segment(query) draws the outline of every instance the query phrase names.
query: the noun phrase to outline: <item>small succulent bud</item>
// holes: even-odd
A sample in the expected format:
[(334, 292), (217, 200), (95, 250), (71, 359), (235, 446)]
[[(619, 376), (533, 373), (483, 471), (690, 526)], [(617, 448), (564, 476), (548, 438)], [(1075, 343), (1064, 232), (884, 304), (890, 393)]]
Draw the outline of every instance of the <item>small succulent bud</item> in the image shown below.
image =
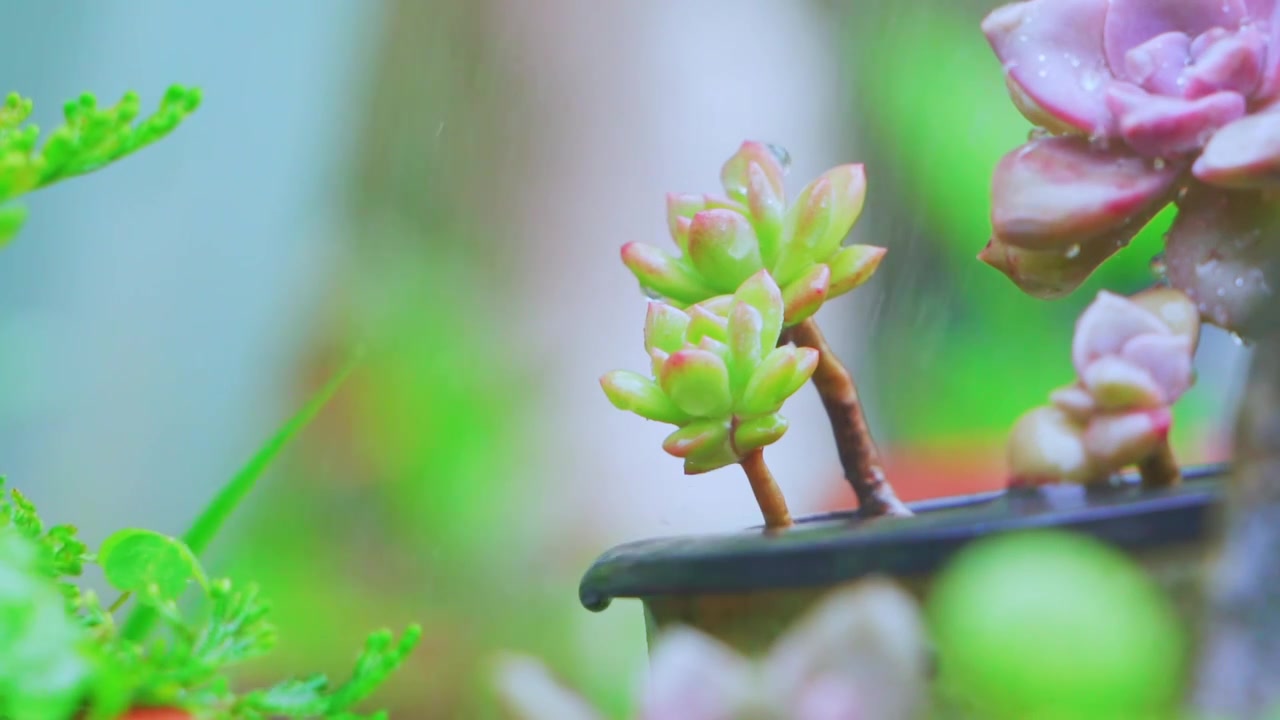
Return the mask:
[(829, 292), (831, 272), (828, 266), (821, 264), (811, 265), (807, 272), (787, 286), (783, 291), (785, 315), (791, 323), (797, 323), (813, 315), (821, 307)]
[[(867, 181), (861, 164), (842, 165), (827, 171), (804, 189), (795, 203), (788, 208), (783, 183), (785, 169), (780, 150), (763, 143), (747, 142), (722, 167), (722, 180), (728, 197), (672, 193), (666, 196), (668, 227), (680, 254), (674, 256), (635, 242), (623, 248), (623, 260), (648, 294), (685, 306), (702, 302), (716, 296), (734, 292), (747, 278), (764, 269), (793, 294), (785, 312), (785, 325), (793, 325), (814, 314), (825, 300), (846, 293), (865, 282), (878, 266), (885, 250), (868, 246), (841, 247), (863, 208)], [(818, 266), (827, 266), (827, 289), (822, 293), (814, 293), (813, 280), (821, 271)], [(807, 282), (792, 288), (803, 277)]]
[(685, 459), (685, 473), (701, 473), (743, 460), (746, 454), (778, 440), (786, 430), (786, 420), (776, 414), (786, 399), (809, 379), (817, 365), (817, 351), (790, 345), (778, 348), (784, 313), (782, 293), (766, 270), (749, 277), (733, 295), (716, 296), (682, 310), (661, 302), (651, 302), (646, 315), (645, 345), (656, 381), (629, 371), (612, 371), (601, 378), (601, 385), (613, 405), (649, 419), (679, 426), (663, 443), (668, 454)]

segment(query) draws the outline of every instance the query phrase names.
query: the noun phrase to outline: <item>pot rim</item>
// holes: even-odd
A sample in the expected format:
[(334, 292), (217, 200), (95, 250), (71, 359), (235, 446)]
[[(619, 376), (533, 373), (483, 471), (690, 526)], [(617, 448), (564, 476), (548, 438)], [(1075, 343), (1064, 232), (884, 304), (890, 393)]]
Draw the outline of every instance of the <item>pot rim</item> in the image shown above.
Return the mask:
[(947, 497), (909, 504), (915, 517), (866, 519), (853, 510), (818, 514), (798, 519), (792, 528), (769, 532), (759, 525), (742, 531), (646, 539), (618, 545), (601, 555), (584, 574), (579, 587), (579, 600), (588, 610), (602, 611), (616, 598), (644, 598), (674, 595), (727, 594), (754, 591), (829, 586), (877, 573), (897, 577), (926, 575), (935, 571), (964, 544), (987, 535), (1033, 529), (1056, 528), (1082, 532), (1130, 551), (1202, 542), (1219, 501), (1221, 480), (1230, 472), (1228, 463), (1184, 467), (1182, 484), (1169, 488), (1142, 488), (1137, 474), (1120, 475), (1111, 485), (1100, 487), (1057, 485)]

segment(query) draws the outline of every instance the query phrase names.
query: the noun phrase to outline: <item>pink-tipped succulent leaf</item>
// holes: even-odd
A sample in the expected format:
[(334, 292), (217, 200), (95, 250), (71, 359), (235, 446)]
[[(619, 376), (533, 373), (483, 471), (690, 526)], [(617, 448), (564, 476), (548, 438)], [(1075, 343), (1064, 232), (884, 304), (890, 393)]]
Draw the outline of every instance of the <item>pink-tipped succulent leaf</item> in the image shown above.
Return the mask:
[[(1180, 210), (1193, 216), (1181, 234), (1194, 234), (1194, 242), (1171, 243), (1169, 261), (1185, 271), (1169, 275), (1169, 281), (1205, 307), (1205, 318), (1234, 330), (1249, 328), (1249, 313), (1232, 311), (1269, 297), (1269, 286), (1235, 279), (1270, 266), (1276, 243), (1245, 253), (1232, 246), (1241, 222), (1213, 209), (1235, 204), (1276, 204), (1259, 193), (1280, 186), (1280, 5), (1275, 0), (1026, 0), (1001, 7), (989, 14), (981, 26), (1002, 65), (1013, 102), (1028, 119), (1049, 133), (1008, 154), (998, 165), (993, 180), (992, 239), (980, 258), (1005, 273), (1024, 291), (1044, 298), (1068, 294), (1170, 202), (1191, 194)], [(1216, 272), (1208, 250), (1232, 255), (1235, 277)], [(1234, 301), (1214, 302), (1226, 294)]]
[(849, 292), (866, 281), (877, 268), (885, 250), (870, 245), (841, 245), (862, 212), (867, 181), (862, 165), (850, 164), (830, 169), (803, 189), (792, 204), (788, 204), (783, 182), (788, 162), (784, 150), (764, 143), (748, 141), (722, 166), (721, 178), (726, 196), (675, 194), (667, 195), (668, 226), (678, 252), (673, 253), (642, 243), (631, 243), (623, 247), (622, 258), (647, 293), (683, 307), (734, 291), (746, 278), (763, 269), (774, 275), (786, 298), (785, 323), (792, 326), (815, 313), (827, 299)]
[(789, 344), (778, 347), (785, 307), (784, 295), (767, 271), (761, 270), (745, 280), (733, 295), (712, 297), (682, 310), (662, 301), (651, 301), (646, 318), (643, 342), (653, 364), (654, 379), (623, 369), (605, 374), (600, 381), (607, 397), (617, 407), (649, 419), (678, 426), (662, 444), (667, 453), (684, 460), (686, 473), (699, 474), (741, 461), (747, 454), (779, 440), (787, 429), (787, 421), (778, 414), (786, 399), (806, 383), (817, 367), (817, 351)]
[(1142, 461), (1166, 440), (1171, 421), (1170, 407), (1194, 383), (1192, 361), (1199, 333), (1199, 316), (1192, 301), (1171, 288), (1156, 288), (1128, 298), (1103, 291), (1078, 319), (1072, 346), (1072, 359), (1077, 375), (1076, 383), (1051, 393), (1049, 406), (1034, 409), (1019, 419), (1011, 435), (1008, 456), (1012, 477), (1017, 484), (1060, 482), (1088, 483), (1104, 481), (1122, 467)]

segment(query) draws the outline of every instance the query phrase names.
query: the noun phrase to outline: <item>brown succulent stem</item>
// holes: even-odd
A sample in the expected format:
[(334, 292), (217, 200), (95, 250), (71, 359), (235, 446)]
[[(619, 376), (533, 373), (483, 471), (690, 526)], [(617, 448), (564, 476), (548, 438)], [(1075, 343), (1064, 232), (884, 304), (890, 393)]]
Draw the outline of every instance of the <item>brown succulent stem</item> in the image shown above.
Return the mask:
[(870, 516), (888, 515), (903, 517), (913, 514), (897, 497), (886, 478), (881, 460), (867, 423), (853, 378), (830, 347), (814, 319), (809, 318), (786, 330), (784, 340), (819, 351), (819, 362), (812, 379), (829, 418), (846, 479), (855, 491), (861, 513)]
[(748, 453), (741, 461), (741, 466), (746, 474), (765, 521), (766, 527), (772, 529), (786, 528), (792, 525), (792, 520), (783, 495), (764, 459), (762, 449), (757, 449)]
[(1179, 484), (1181, 480), (1180, 469), (1168, 443), (1166, 439), (1147, 457), (1137, 464), (1143, 487), (1152, 488), (1169, 487)]

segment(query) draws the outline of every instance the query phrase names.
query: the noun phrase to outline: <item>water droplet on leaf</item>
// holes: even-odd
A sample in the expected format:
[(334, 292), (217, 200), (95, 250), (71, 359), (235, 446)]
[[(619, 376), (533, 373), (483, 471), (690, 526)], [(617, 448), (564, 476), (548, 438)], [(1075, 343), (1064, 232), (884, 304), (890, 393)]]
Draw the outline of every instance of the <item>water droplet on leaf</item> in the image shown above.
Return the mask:
[(1065, 257), (1069, 259), (1073, 259), (1080, 255), (1081, 247), (1079, 243), (1070, 245), (1065, 252)]
[(789, 152), (783, 147), (777, 144), (770, 143), (766, 145), (770, 152), (781, 167), (784, 173), (789, 172), (792, 161)]

